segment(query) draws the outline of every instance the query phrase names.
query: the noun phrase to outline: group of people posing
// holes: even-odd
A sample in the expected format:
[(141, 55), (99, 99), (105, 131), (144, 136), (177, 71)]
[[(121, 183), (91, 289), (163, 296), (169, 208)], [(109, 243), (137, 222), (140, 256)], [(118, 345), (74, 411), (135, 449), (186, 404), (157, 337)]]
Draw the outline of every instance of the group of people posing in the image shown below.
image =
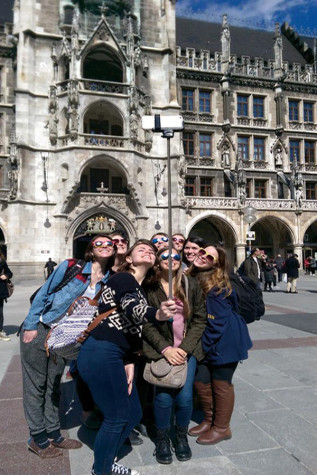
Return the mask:
[[(28, 448), (42, 458), (60, 457), (65, 449), (76, 449), (83, 445), (77, 440), (64, 438), (61, 433), (58, 411), (60, 382), (66, 362), (63, 358), (46, 355), (44, 344), (51, 325), (64, 315), (73, 300), (82, 295), (92, 298), (101, 290), (98, 313), (112, 312), (91, 333), (80, 349), (76, 365), (78, 395), (83, 407), (83, 421), (87, 426), (98, 409), (100, 420), (99, 428), (95, 441), (92, 475), (126, 474), (137, 475), (138, 471), (118, 465), (117, 458), (120, 448), (140, 421), (147, 423), (138, 393), (138, 383), (143, 389), (139, 391), (140, 396), (146, 393), (142, 375), (144, 363), (164, 359), (172, 365), (180, 365), (187, 361), (187, 377), (184, 385), (179, 390), (153, 385), (153, 405), (155, 456), (158, 463), (169, 464), (173, 459), (173, 444), (177, 460), (188, 461), (192, 455), (187, 436), (197, 437), (197, 443), (205, 445), (215, 444), (231, 438), (230, 421), (234, 406), (233, 376), (239, 362), (246, 359), (252, 344), (245, 321), (238, 312), (237, 297), (230, 283), (227, 255), (222, 247), (207, 243), (201, 237), (193, 236), (186, 239), (181, 233), (173, 235), (171, 256), (168, 236), (164, 233), (155, 234), (150, 240), (140, 239), (130, 247), (127, 236), (118, 230), (110, 235), (96, 235), (88, 244), (84, 260), (67, 259), (57, 267), (35, 296), (21, 331), (21, 351), (24, 411), (30, 434)], [(189, 429), (193, 408), (193, 386), (197, 393), (205, 416), (201, 423)], [(172, 299), (169, 295), (169, 261), (172, 266)]]

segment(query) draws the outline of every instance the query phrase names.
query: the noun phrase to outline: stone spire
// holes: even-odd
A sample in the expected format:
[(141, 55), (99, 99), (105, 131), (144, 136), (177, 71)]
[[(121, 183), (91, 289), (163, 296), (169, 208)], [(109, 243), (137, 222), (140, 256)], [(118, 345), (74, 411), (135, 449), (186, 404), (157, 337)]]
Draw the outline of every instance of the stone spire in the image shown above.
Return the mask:
[(222, 51), (222, 71), (223, 73), (227, 73), (229, 69), (230, 57), (230, 42), (231, 44), (230, 36), (230, 32), (227, 20), (227, 14), (223, 14), (222, 27), (221, 39)]
[(283, 57), (282, 53), (283, 51), (283, 47), (282, 38), (280, 32), (280, 26), (278, 22), (275, 25), (274, 45), (275, 65), (275, 69), (274, 73), (276, 78), (280, 78), (283, 74)]

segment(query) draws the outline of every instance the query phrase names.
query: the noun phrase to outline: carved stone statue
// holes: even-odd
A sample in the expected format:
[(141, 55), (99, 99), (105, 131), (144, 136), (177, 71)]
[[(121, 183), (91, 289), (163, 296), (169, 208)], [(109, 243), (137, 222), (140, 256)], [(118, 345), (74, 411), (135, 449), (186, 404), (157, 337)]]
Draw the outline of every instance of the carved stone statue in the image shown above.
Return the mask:
[(299, 208), (301, 208), (302, 204), (303, 188), (302, 186), (301, 186), (296, 189), (295, 196), (296, 206)]
[(16, 168), (9, 169), (8, 174), (8, 175), (10, 187), (10, 192), (9, 197), (11, 200), (15, 199), (17, 195), (18, 185), (18, 170), (17, 168)]
[(241, 156), (239, 155), (237, 160), (235, 169), (237, 193), (237, 197), (241, 206), (245, 205), (246, 195), (246, 176), (245, 171), (243, 167), (243, 160)]
[(228, 144), (225, 143), (223, 146), (222, 155), (222, 166), (225, 167), (230, 167), (230, 157), (229, 148)]
[(279, 146), (276, 150), (275, 155), (275, 165), (278, 166), (282, 166), (283, 162), (282, 161), (282, 150)]
[(138, 117), (134, 111), (132, 111), (130, 115), (130, 137), (133, 139), (137, 139), (138, 137), (139, 121)]

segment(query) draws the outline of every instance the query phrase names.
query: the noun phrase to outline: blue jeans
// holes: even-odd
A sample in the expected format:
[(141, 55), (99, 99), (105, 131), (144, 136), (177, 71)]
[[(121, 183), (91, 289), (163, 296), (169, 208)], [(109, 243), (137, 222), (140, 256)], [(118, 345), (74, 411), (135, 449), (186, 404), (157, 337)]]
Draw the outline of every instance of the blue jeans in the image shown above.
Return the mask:
[(170, 422), (173, 404), (175, 403), (175, 407), (176, 425), (182, 427), (187, 427), (189, 423), (193, 407), (193, 385), (197, 363), (195, 357), (191, 356), (188, 360), (188, 371), (185, 385), (180, 389), (174, 389), (155, 386), (154, 405), (154, 412), (156, 428), (159, 429), (168, 429), (170, 426)]
[(124, 365), (125, 350), (112, 342), (101, 340), (97, 340), (90, 336), (82, 347), (77, 362), (79, 374), (88, 386), (96, 404), (103, 414), (104, 420), (95, 440), (94, 451), (94, 472), (98, 475), (104, 475), (110, 473), (112, 464), (121, 446), (132, 430), (140, 421), (142, 414), (141, 408), (136, 389), (134, 385), (130, 397), (128, 393), (128, 388)]

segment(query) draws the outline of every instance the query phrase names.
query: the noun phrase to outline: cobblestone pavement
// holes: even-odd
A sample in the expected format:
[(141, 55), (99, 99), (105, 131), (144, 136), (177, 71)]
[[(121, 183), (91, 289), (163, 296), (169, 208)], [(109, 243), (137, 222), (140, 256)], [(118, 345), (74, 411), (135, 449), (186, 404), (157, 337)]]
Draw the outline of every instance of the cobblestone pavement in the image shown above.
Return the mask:
[[(169, 466), (158, 465), (153, 457), (154, 445), (150, 439), (144, 438), (144, 444), (133, 448), (124, 446), (121, 463), (139, 470), (141, 475), (188, 475), (196, 472), (200, 475), (232, 475), (236, 474), (251, 475), (288, 475), (317, 474), (317, 324), (316, 307), (317, 277), (301, 276), (298, 283), (299, 294), (293, 295), (286, 294), (284, 283), (274, 293), (264, 293), (267, 311), (265, 318), (248, 326), (255, 345), (247, 360), (239, 366), (234, 378), (236, 401), (231, 425), (233, 434), (232, 440), (222, 442), (215, 446), (201, 446), (195, 443), (195, 438), (189, 438), (194, 458), (182, 464), (176, 460)], [(93, 458), (92, 447), (95, 433), (80, 426), (80, 406), (75, 394), (73, 381), (63, 379), (61, 417), (64, 432), (79, 439), (85, 444), (80, 450), (72, 451), (57, 459), (43, 460), (27, 451), (26, 444), (28, 434), (23, 415), (21, 373), (19, 358), (19, 342), (15, 334), (28, 308), (28, 298), (38, 285), (34, 282), (21, 282), (16, 287), (14, 294), (5, 306), (5, 329), (11, 336), (11, 342), (0, 341), (1, 364), (0, 369), (0, 474), (13, 475), (68, 475), (90, 475)], [(198, 411), (194, 411), (192, 424), (202, 416)]]

